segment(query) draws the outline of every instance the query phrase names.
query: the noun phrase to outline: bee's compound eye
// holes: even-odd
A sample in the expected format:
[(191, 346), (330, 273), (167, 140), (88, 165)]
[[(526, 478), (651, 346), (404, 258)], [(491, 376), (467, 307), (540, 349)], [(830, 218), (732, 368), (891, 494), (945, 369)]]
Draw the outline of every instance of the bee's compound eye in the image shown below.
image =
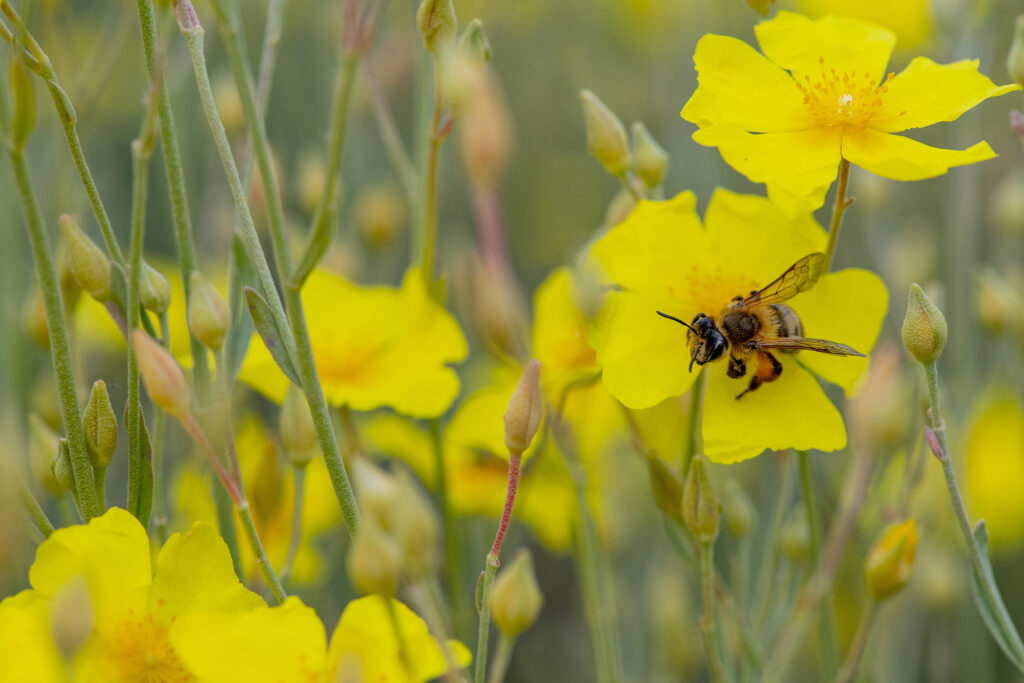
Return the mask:
[(713, 361), (720, 357), (724, 352), (726, 346), (724, 340), (719, 336), (709, 339), (707, 345), (707, 352), (705, 357), (705, 361)]

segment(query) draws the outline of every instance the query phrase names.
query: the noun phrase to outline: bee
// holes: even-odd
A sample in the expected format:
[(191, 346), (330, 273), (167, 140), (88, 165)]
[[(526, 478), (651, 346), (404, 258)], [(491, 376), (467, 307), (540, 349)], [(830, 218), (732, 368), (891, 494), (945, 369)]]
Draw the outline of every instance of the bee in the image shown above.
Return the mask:
[(749, 363), (756, 364), (747, 388), (738, 395), (737, 399), (769, 382), (775, 381), (782, 374), (783, 366), (771, 351), (790, 353), (805, 350), (844, 356), (864, 356), (846, 344), (803, 336), (803, 325), (797, 313), (784, 302), (801, 292), (811, 289), (825, 268), (825, 254), (818, 252), (801, 258), (776, 279), (762, 289), (753, 291), (747, 296), (735, 296), (716, 317), (699, 312), (689, 324), (678, 318), (657, 310), (660, 316), (679, 323), (688, 328), (687, 339), (691, 351), (690, 372), (695, 364), (702, 365), (720, 359), (728, 349), (728, 375), (731, 379), (745, 377)]

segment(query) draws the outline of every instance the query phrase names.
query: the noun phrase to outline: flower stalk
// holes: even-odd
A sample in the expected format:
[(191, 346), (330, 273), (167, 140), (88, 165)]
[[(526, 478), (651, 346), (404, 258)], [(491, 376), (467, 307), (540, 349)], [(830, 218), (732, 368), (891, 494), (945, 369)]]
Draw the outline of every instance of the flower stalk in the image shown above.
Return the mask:
[(833, 208), (828, 237), (828, 241), (825, 253), (826, 257), (824, 271), (829, 272), (837, 243), (843, 217), (847, 208), (853, 203), (853, 199), (846, 197), (849, 179), (850, 162), (844, 158), (840, 162), (838, 176), (838, 184)]

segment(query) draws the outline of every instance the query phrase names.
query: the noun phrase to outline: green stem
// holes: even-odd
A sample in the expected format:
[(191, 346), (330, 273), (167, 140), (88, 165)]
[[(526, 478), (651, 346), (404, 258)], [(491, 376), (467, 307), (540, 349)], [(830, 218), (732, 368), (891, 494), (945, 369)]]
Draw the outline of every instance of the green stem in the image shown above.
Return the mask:
[(302, 535), (302, 517), (305, 485), (306, 463), (292, 467), (294, 490), (294, 498), (291, 534), (285, 560), (280, 573), (280, 579), (282, 583), (286, 583), (291, 574), (296, 556), (301, 545)]
[(505, 634), (501, 634), (499, 642), (492, 665), (488, 683), (503, 683), (508, 668), (516, 639)]
[(793, 486), (793, 460), (789, 453), (782, 453), (783, 462), (780, 471), (781, 485), (774, 505), (771, 519), (764, 539), (754, 595), (759, 597), (758, 607), (754, 613), (755, 623), (759, 628), (763, 627), (767, 618), (772, 594), (771, 588), (775, 574), (778, 553), (777, 543), (778, 535), (788, 510)]
[[(816, 567), (820, 559), (821, 547), (821, 532), (813, 481), (809, 460), (806, 451), (798, 451), (797, 456), (799, 465), (800, 483), (805, 506), (809, 534), (811, 567)], [(832, 678), (838, 669), (838, 639), (832, 601), (823, 599), (820, 611), (820, 618), (822, 631), (821, 638), (826, 678)]]
[[(167, 512), (164, 485), (164, 443), (166, 428), (167, 414), (161, 409), (154, 406), (153, 430), (151, 438), (153, 489), (153, 520), (157, 533), (157, 537), (161, 546), (167, 539), (169, 522)], [(165, 311), (160, 317), (161, 343), (169, 349), (170, 343), (170, 334), (168, 317)]]
[(460, 542), (456, 520), (451, 509), (448, 490), (446, 460), (441, 432), (440, 422), (433, 418), (430, 422), (430, 432), (435, 466), (438, 504), (441, 514), (444, 534), (445, 572), (448, 594), (452, 604), (452, 611), (457, 617), (462, 614), (462, 593), (463, 577)]
[(234, 519), (233, 510), (233, 504), (228, 490), (216, 480), (211, 483), (219, 532), (228, 547), (234, 569), (237, 576), (244, 581), (245, 573), (242, 563), (237, 530)]
[(27, 485), (22, 477), (19, 474), (16, 478), (16, 485), (19, 498), (28, 517), (35, 526), (45, 537), (49, 537), (54, 531), (54, 527), (36, 498)]
[(235, 504), (235, 508), (241, 521), (248, 542), (255, 556), (260, 570), (271, 590), (277, 603), (281, 604), (286, 600), (287, 596), (282, 585), (271, 566), (254, 524), (247, 501), (243, 500)]
[(690, 391), (690, 401), (687, 425), (688, 432), (681, 470), (684, 476), (688, 470), (690, 461), (698, 452), (699, 436), (699, 429), (705, 382), (705, 371), (701, 367)]
[(440, 587), (435, 574), (424, 577), (410, 586), (410, 593), (419, 613), (423, 615), (430, 631), (441, 645), (446, 662), (447, 670), (444, 675), (446, 681), (453, 683), (458, 683), (463, 680), (449, 641), (449, 631), (445, 617), (445, 605), (441, 595)]
[(853, 200), (848, 200), (846, 196), (848, 185), (850, 162), (844, 158), (840, 161), (837, 191), (833, 208), (826, 251), (825, 269), (826, 273), (830, 269), (836, 246), (844, 213)]
[(93, 466), (93, 473), (97, 494), (97, 498), (101, 514), (106, 511), (105, 494), (105, 489), (106, 467)]
[(80, 514), (85, 522), (99, 514), (100, 508), (80, 414), (67, 327), (64, 318), (64, 308), (52, 252), (26, 163), (20, 149), (9, 148), (10, 157), (29, 232), (32, 254), (44, 299), (49, 333), (51, 358), (57, 382), (60, 407), (67, 437)]
[(835, 678), (836, 683), (850, 683), (854, 680), (869, 638), (871, 630), (876, 620), (879, 605), (877, 601), (870, 599), (861, 615), (856, 632), (846, 659)]
[(700, 619), (700, 624), (704, 640), (705, 648), (708, 661), (707, 666), (711, 680), (715, 683), (720, 683), (724, 679), (722, 662), (715, 635), (716, 625), (714, 604), (713, 565), (713, 546), (709, 543), (700, 545), (700, 563), (703, 604), (703, 614)]
[(418, 241), (417, 258), (422, 275), (428, 284), (433, 283), (437, 246), (437, 197), (438, 163), (440, 145), (443, 139), (439, 131), (442, 117), (442, 106), (440, 90), (440, 61), (431, 54), (433, 65), (433, 81), (434, 89), (432, 114), (427, 132), (427, 152), (424, 158), (424, 167), (421, 173), (421, 178), (423, 182), (421, 204), (417, 234)]
[(364, 61), (362, 67), (363, 77), (362, 81), (365, 85), (385, 150), (409, 202), (415, 204), (416, 194), (417, 171), (404, 146), (393, 116), (381, 91), (368, 61)]
[(495, 575), (499, 564), (497, 557), (492, 552), (487, 555), (480, 594), (478, 634), (475, 661), (475, 668), (474, 683), (484, 683), (486, 678), (486, 665), (488, 650), (488, 642), (490, 626), (491, 596)]

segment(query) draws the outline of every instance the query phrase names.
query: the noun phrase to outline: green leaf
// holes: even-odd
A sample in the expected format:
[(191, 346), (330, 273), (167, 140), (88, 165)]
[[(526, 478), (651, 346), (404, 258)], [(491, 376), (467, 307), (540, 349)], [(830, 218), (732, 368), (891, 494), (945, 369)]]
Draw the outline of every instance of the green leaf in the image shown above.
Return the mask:
[(249, 311), (256, 331), (278, 366), (282, 371), (295, 385), (302, 387), (297, 372), (289, 357), (283, 342), (283, 336), (277, 328), (268, 303), (253, 289), (245, 286), (244, 293)]
[(254, 284), (256, 280), (254, 269), (242, 242), (236, 235), (232, 242), (232, 262), (229, 298), (229, 306), (232, 313), (232, 321), (225, 344), (225, 351), (228, 376), (231, 381), (236, 379), (248, 348), (253, 330), (252, 317), (245, 315), (246, 307), (243, 303), (243, 289)]
[[(972, 568), (971, 575), (972, 594), (982, 618), (991, 634), (1009, 660), (1016, 666), (1019, 671), (1024, 672), (1024, 644), (1014, 626), (997, 587), (987, 552), (988, 533), (984, 520), (979, 520), (974, 530), (974, 536), (978, 546), (981, 563), (980, 574), (977, 568)], [(985, 589), (985, 585), (989, 586), (991, 595)]]
[[(110, 280), (111, 295), (113, 300), (124, 313), (127, 309), (128, 279), (127, 275), (123, 267), (115, 261), (111, 261)], [(125, 317), (126, 323), (128, 322), (126, 315)]]
[(672, 521), (678, 523), (682, 523), (682, 502), (683, 484), (675, 474), (655, 455), (651, 454), (646, 458), (654, 500), (660, 510)]

